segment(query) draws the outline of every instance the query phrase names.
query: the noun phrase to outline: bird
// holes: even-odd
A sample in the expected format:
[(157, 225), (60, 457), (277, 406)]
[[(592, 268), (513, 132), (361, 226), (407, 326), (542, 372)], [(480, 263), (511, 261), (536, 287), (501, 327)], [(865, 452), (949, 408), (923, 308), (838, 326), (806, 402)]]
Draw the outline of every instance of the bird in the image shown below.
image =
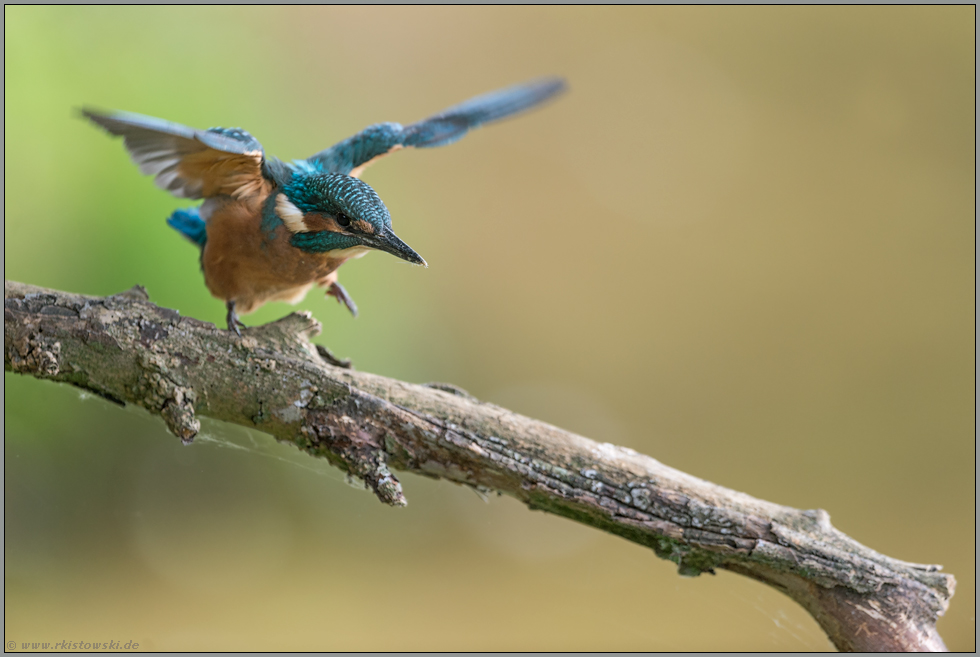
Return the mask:
[(357, 316), (357, 305), (337, 279), (337, 269), (348, 260), (358, 258), (373, 250), (383, 251), (415, 265), (427, 266), (425, 260), (394, 233), (388, 209), (373, 188), (359, 179), (365, 168), (386, 155), (405, 148), (430, 148), (453, 144), (474, 128), (529, 110), (564, 92), (567, 85), (561, 77), (548, 77), (482, 94), (408, 126), (390, 122), (376, 124), (305, 159), (286, 162), (265, 153), (261, 143), (244, 129), (216, 127), (202, 130), (135, 113), (81, 108), (81, 114), (114, 136), (122, 136), (126, 150), (142, 174), (153, 176), (157, 186), (179, 198), (204, 200), (200, 206), (175, 210), (166, 223), (200, 249), (200, 263), (206, 285), (212, 295), (225, 302), (227, 328), (241, 336), (242, 315), (250, 313), (270, 301), (300, 302), (315, 284)]

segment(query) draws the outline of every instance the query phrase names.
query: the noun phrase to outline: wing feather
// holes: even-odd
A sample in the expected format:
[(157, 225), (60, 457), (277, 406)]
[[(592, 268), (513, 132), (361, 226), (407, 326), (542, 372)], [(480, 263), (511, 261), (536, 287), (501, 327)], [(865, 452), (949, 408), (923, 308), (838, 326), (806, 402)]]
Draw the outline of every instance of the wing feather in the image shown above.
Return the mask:
[(347, 174), (356, 177), (369, 165), (381, 157), (402, 148), (426, 148), (447, 145), (460, 139), (470, 130), (486, 123), (502, 119), (534, 107), (564, 91), (567, 86), (562, 78), (547, 78), (499, 90), (473, 98), (426, 119), (405, 127), (397, 123), (383, 123), (370, 126), (361, 132), (309, 158), (306, 163), (321, 171)]
[(153, 176), (159, 187), (179, 197), (192, 199), (226, 195), (242, 199), (257, 194), (270, 186), (263, 174), (264, 152), (260, 143), (248, 133), (239, 129), (214, 128), (204, 131), (147, 116), (123, 112), (106, 113), (85, 109), (81, 113), (113, 135), (122, 136), (128, 152), (142, 174)]

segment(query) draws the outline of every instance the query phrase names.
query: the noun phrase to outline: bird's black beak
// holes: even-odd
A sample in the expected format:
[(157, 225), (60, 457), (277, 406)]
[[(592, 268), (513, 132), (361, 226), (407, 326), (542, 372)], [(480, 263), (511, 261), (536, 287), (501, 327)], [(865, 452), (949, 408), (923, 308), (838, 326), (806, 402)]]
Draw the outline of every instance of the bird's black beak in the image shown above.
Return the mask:
[(413, 264), (427, 266), (425, 260), (420, 256), (410, 247), (394, 234), (390, 228), (387, 228), (379, 234), (369, 235), (361, 235), (360, 237), (364, 244), (372, 248), (387, 252)]

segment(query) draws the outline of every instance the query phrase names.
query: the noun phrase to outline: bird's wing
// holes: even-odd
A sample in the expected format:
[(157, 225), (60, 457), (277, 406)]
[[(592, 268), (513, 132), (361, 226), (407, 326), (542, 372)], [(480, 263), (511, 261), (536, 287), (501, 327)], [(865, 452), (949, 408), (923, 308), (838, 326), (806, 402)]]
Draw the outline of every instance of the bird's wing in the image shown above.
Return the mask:
[(123, 137), (128, 152), (143, 174), (154, 176), (157, 186), (179, 197), (196, 199), (224, 195), (244, 198), (258, 193), (266, 183), (262, 173), (264, 154), (261, 144), (248, 133), (240, 129), (212, 128), (208, 130), (198, 130), (152, 117), (123, 112), (104, 113), (83, 108), (82, 114), (112, 134)]
[(407, 147), (424, 148), (447, 145), (460, 139), (470, 130), (483, 124), (504, 118), (531, 108), (564, 91), (566, 82), (559, 78), (548, 78), (495, 91), (471, 99), (426, 119), (405, 127), (395, 123), (383, 123), (370, 126), (361, 132), (309, 158), (307, 162), (320, 171), (348, 174), (356, 177), (374, 160), (398, 149)]

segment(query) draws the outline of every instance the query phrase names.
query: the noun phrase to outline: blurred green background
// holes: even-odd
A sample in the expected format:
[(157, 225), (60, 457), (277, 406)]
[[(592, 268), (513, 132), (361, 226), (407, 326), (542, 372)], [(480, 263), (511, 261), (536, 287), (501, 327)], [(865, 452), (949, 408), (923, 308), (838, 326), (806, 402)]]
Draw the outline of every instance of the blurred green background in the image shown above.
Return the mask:
[[(546, 74), (566, 75), (571, 93), (539, 112), (479, 130), (451, 147), (397, 154), (364, 175), (389, 206), (397, 232), (431, 263), (423, 270), (378, 253), (344, 266), (340, 277), (362, 310), (357, 320), (315, 291), (301, 304), (325, 324), (320, 340), (362, 369), (414, 381), (451, 381), (478, 396), (597, 439), (629, 446), (698, 476), (778, 503), (829, 510), (837, 527), (891, 557), (946, 566), (959, 588), (938, 628), (952, 650), (975, 649), (974, 246), (974, 6), (823, 8), (5, 8), (5, 278), (99, 296), (143, 284), (155, 302), (218, 323), (225, 310), (204, 288), (195, 250), (163, 223), (173, 209), (190, 205), (155, 188), (129, 161), (121, 144), (72, 114), (81, 104), (140, 112), (197, 127), (242, 126), (282, 159), (305, 157), (377, 121), (411, 122), (479, 93)], [(403, 475), (409, 508), (391, 509), (343, 483), (341, 474), (260, 433), (207, 420), (195, 445), (183, 448), (158, 419), (139, 409), (120, 409), (67, 387), (4, 374), (5, 641), (132, 640), (154, 650), (822, 650), (830, 647), (817, 625), (788, 598), (729, 572), (685, 580), (647, 549), (497, 497), (487, 502), (452, 484)], [(245, 320), (252, 325), (277, 319), (293, 307), (273, 303)]]

